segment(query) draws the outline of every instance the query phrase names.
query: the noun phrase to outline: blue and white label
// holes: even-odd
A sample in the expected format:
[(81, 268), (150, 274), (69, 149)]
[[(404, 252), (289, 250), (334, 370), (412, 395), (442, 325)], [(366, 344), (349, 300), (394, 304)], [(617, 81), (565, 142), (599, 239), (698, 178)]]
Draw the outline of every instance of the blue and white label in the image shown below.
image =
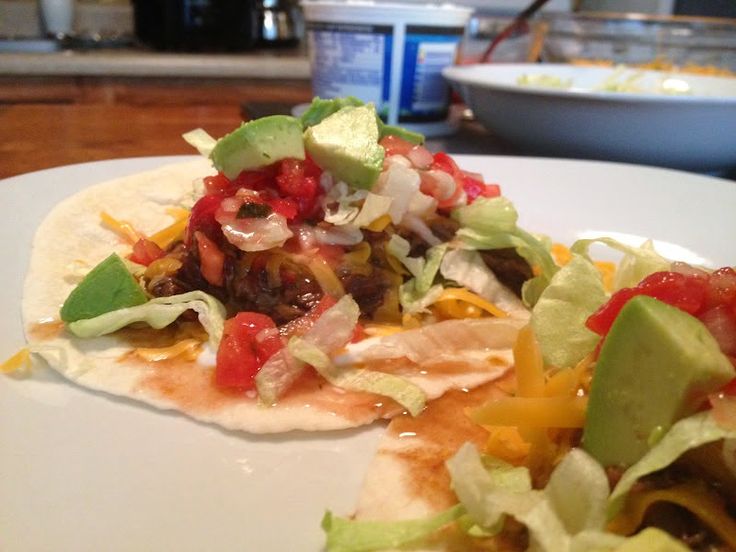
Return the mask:
[(307, 28), (307, 35), (312, 75), (313, 94), (323, 98), (332, 98), (353, 95), (366, 102), (373, 102), (379, 114), (385, 116), (388, 112), (393, 36), (393, 27), (377, 25), (359, 25), (336, 23), (310, 22)]
[(454, 63), (459, 43), (462, 37), (463, 28), (454, 29), (445, 27), (419, 27), (407, 26), (404, 44), (404, 58), (399, 105), (399, 122), (427, 122), (443, 120), (448, 115), (450, 89), (442, 76), (442, 69)]

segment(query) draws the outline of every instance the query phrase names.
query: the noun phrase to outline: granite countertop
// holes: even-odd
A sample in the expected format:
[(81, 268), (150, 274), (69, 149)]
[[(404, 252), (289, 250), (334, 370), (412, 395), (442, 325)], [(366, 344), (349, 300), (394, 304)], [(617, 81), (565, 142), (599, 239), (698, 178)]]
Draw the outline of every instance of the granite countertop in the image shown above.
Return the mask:
[(167, 53), (131, 48), (132, 49), (68, 50), (44, 53), (8, 52), (0, 53), (0, 76), (94, 76), (137, 77), (242, 78), (271, 79), (310, 79), (309, 61), (302, 49), (257, 51), (229, 54), (201, 54)]

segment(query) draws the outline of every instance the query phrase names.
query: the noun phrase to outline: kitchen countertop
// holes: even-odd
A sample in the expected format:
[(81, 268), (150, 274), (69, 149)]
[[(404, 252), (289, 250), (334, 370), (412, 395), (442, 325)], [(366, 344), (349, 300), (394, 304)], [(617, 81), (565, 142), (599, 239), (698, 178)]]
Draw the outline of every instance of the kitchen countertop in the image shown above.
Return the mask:
[(227, 54), (198, 54), (158, 52), (141, 49), (120, 49), (68, 50), (47, 53), (9, 52), (0, 53), (0, 76), (47, 76), (154, 77), (205, 78), (309, 79), (310, 74), (308, 58), (302, 49), (279, 49)]

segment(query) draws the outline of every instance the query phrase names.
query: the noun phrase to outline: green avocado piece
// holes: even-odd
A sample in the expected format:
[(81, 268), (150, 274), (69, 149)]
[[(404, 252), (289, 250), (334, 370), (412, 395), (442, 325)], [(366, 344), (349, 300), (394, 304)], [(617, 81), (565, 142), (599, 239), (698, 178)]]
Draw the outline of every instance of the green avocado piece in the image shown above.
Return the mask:
[(346, 183), (352, 187), (370, 189), (377, 179), (382, 169), (385, 151), (378, 143), (379, 132), (374, 105), (364, 105), (359, 107), (349, 106), (341, 109), (323, 120), (319, 124), (309, 127), (304, 134), (304, 142), (306, 150), (319, 167), (332, 173), (333, 177)]
[(91, 270), (70, 294), (61, 308), (60, 315), (62, 321), (67, 322), (93, 318), (102, 314), (123, 308), (135, 306), (147, 302), (148, 298), (144, 291), (130, 272), (123, 261), (117, 254), (113, 253)]
[[(305, 129), (319, 123), (327, 117), (335, 113), (345, 107), (357, 107), (365, 105), (364, 102), (352, 96), (342, 98), (328, 99), (314, 98), (309, 108), (301, 115), (300, 120)], [(391, 135), (396, 136), (414, 144), (423, 144), (425, 140), (424, 135), (398, 126), (388, 125), (383, 122), (377, 114), (376, 117), (379, 130), (379, 140), (386, 136)]]
[(302, 126), (298, 118), (285, 115), (274, 115), (257, 119), (244, 123), (237, 129), (218, 140), (210, 156), (216, 169), (224, 173), (227, 178), (234, 179), (244, 170), (254, 169), (269, 165), (283, 159), (290, 158), (304, 160), (305, 156), (302, 134)]
[(721, 387), (736, 375), (733, 367), (705, 326), (697, 319), (681, 310), (647, 296), (638, 296), (628, 301), (615, 320), (605, 340), (594, 370), (583, 436), (583, 447), (604, 466), (629, 466), (639, 460), (648, 450), (653, 432), (664, 433), (678, 420), (695, 412), (707, 395)]
[(357, 107), (365, 105), (363, 101), (353, 96), (348, 96), (343, 98), (327, 99), (316, 97), (312, 100), (309, 108), (301, 115), (300, 120), (305, 129), (311, 126), (318, 124), (327, 117), (335, 113), (344, 107)]
[(380, 136), (382, 138), (389, 135), (396, 136), (406, 141), (416, 145), (422, 145), (425, 141), (424, 135), (398, 126), (390, 125), (381, 123), (379, 126)]

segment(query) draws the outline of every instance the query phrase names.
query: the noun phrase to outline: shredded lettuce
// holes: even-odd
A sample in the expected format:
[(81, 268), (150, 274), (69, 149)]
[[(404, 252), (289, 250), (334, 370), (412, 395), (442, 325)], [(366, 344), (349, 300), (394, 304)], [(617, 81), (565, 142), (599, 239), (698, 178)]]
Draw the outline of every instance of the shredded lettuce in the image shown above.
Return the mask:
[(510, 491), (517, 493), (531, 491), (531, 480), (528, 470), (522, 467), (514, 467), (498, 461), (493, 469), (489, 470), (485, 467), (480, 456), (472, 445), (465, 443), (454, 456), (447, 461), (446, 465), (452, 479), (453, 489), (472, 520), (492, 536), (502, 529), (505, 517), (503, 511), (496, 508), (492, 499), (494, 492)]
[(528, 528), (531, 542), (530, 550), (545, 552), (640, 552), (652, 550), (675, 552), (686, 550), (681, 544), (661, 531), (652, 529), (630, 538), (626, 538), (605, 532), (607, 498), (609, 494), (608, 480), (602, 467), (590, 456), (581, 449), (573, 449), (563, 459), (553, 472), (546, 488), (541, 491), (531, 489), (526, 468), (515, 468), (522, 471), (516, 474), (504, 466), (494, 482), (493, 473), (485, 471), (481, 458), (473, 445), (465, 444), (447, 464), (455, 491), (470, 516), (485, 529), (497, 527), (503, 515), (511, 515)]
[[(350, 295), (345, 295), (334, 305), (328, 309), (317, 319), (309, 330), (304, 334), (303, 339), (321, 351), (331, 352), (342, 347), (349, 342), (353, 334), (360, 315), (359, 307)], [(261, 368), (255, 378), (256, 386), (259, 398), (264, 404), (269, 405), (275, 404), (280, 396), (292, 385), (303, 371), (306, 365), (302, 359), (296, 357), (288, 348), (284, 348), (272, 356)]]
[(388, 212), (394, 224), (399, 224), (402, 220), (412, 204), (412, 200), (419, 191), (420, 185), (420, 176), (416, 170), (396, 164), (392, 164), (381, 176), (373, 189), (374, 192), (380, 195), (391, 198), (392, 201)]
[(356, 217), (353, 219), (352, 224), (358, 227), (364, 227), (369, 225), (377, 219), (388, 213), (392, 202), (391, 198), (369, 192), (366, 197), (360, 210)]
[[(353, 204), (364, 200), (368, 193), (366, 190), (357, 190), (351, 193), (351, 191), (347, 184), (343, 182), (337, 182), (328, 192), (323, 201), (325, 209), (324, 221), (337, 225), (347, 224), (357, 217), (360, 211), (359, 207)], [(330, 203), (337, 203), (337, 207), (334, 211), (328, 207)]]
[(399, 286), (399, 300), (403, 312), (407, 314), (415, 314), (423, 312), (427, 312), (428, 307), (434, 303), (442, 294), (444, 290), (443, 286), (439, 284), (432, 286), (425, 293), (419, 292), (416, 288), (416, 279), (412, 279)]
[(538, 268), (539, 275), (526, 282), (522, 290), (523, 301), (529, 306), (533, 306), (541, 293), (558, 269), (550, 253), (548, 244), (517, 226), (518, 213), (509, 199), (502, 196), (494, 198), (478, 198), (471, 204), (455, 209), (451, 216), (460, 223), (461, 227), (455, 235), (467, 248), (480, 250), (499, 249), (513, 247), (530, 265)]
[(532, 311), (531, 323), (540, 345), (545, 362), (551, 366), (562, 367), (572, 366), (594, 349), (600, 338), (585, 327), (585, 321), (607, 298), (600, 273), (590, 261), (580, 255), (573, 254), (571, 261), (559, 270), (542, 293)]
[(426, 396), (421, 389), (409, 381), (395, 375), (364, 369), (348, 368), (340, 368), (333, 364), (330, 358), (325, 352), (315, 345), (302, 338), (292, 337), (288, 344), (289, 351), (298, 359), (313, 366), (326, 380), (338, 387), (348, 390), (374, 393), (391, 398), (408, 410), (412, 416), (418, 415), (424, 408), (426, 401)]
[(725, 428), (718, 424), (709, 410), (683, 419), (674, 424), (659, 442), (655, 445), (636, 463), (627, 469), (614, 489), (608, 501), (608, 512), (609, 518), (614, 517), (622, 507), (626, 496), (636, 482), (642, 477), (660, 470), (670, 465), (685, 452), (705, 444), (723, 439), (731, 439), (736, 438), (736, 430)]
[(467, 250), (451, 250), (444, 255), (440, 267), (440, 272), (444, 278), (451, 280), (475, 293), (481, 297), (493, 303), (505, 311), (512, 311), (524, 309), (516, 295), (500, 283), (493, 272), (487, 266), (477, 251)]
[(461, 517), (464, 513), (464, 508), (460, 505), (455, 505), (446, 510), (427, 518), (401, 521), (358, 521), (337, 517), (328, 511), (323, 518), (322, 527), (326, 534), (326, 551), (331, 552), (367, 552), (393, 549), (416, 542), (431, 535), (437, 530)]
[(90, 319), (79, 320), (68, 324), (69, 330), (79, 338), (91, 338), (109, 334), (135, 322), (143, 322), (156, 329), (160, 329), (172, 323), (182, 314), (188, 310), (193, 310), (197, 312), (199, 321), (207, 332), (213, 348), (217, 348), (222, 337), (224, 322), (226, 314), (225, 307), (214, 297), (201, 291), (197, 290), (182, 294), (165, 297), (157, 297), (141, 305), (121, 309), (109, 312)]
[(218, 141), (202, 128), (196, 128), (182, 135), (183, 139), (190, 145), (194, 147), (202, 156), (209, 158), (211, 153)]
[(398, 259), (414, 277), (411, 285), (404, 290), (414, 294), (412, 301), (418, 300), (429, 291), (441, 266), (442, 260), (448, 248), (448, 244), (441, 244), (430, 248), (427, 252), (425, 257), (409, 257), (410, 245), (408, 241), (397, 234), (391, 236), (386, 246), (386, 251)]
[(683, 552), (688, 549), (683, 544), (659, 529), (648, 528), (629, 538), (606, 532), (607, 508), (610, 501), (608, 479), (602, 467), (582, 449), (573, 449), (565, 456), (552, 473), (545, 490), (532, 490), (528, 468), (516, 468), (500, 461), (481, 456), (472, 444), (466, 443), (446, 463), (459, 504), (423, 519), (396, 521), (355, 521), (335, 517), (328, 511), (321, 526), (327, 533), (327, 552), (367, 552), (393, 549), (406, 545), (416, 545), (425, 541), (446, 524), (455, 521), (458, 528), (473, 536), (486, 537), (495, 535), (501, 529), (505, 516), (512, 516), (529, 530), (530, 551), (539, 552)]
[(571, 252), (588, 257), (588, 248), (595, 243), (601, 243), (625, 254), (619, 263), (614, 280), (614, 289), (617, 290), (626, 287), (634, 287), (643, 279), (650, 274), (655, 272), (669, 270), (670, 262), (655, 251), (652, 241), (648, 240), (639, 247), (628, 246), (612, 238), (602, 237), (598, 238), (577, 240), (571, 247)]

